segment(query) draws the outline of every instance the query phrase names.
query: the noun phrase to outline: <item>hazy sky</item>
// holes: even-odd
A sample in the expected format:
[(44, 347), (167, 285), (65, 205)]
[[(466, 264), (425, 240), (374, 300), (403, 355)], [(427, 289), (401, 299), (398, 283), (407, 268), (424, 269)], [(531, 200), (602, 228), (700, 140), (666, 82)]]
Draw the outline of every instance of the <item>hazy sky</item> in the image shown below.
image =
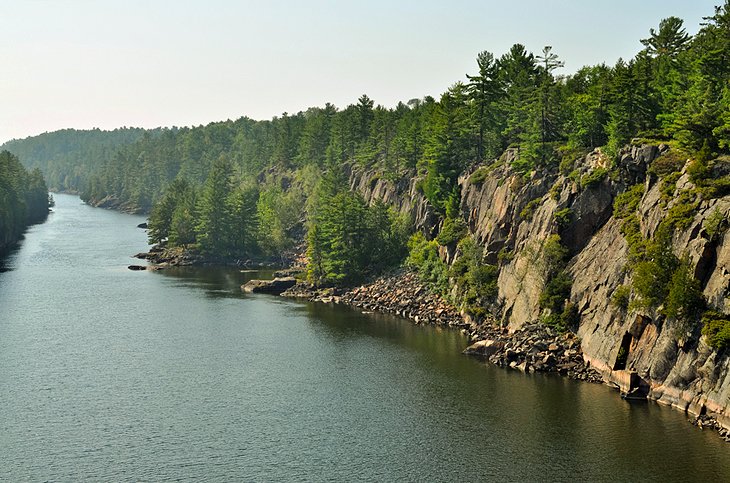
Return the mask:
[(393, 106), (399, 101), (429, 95), (436, 97), (475, 68), (476, 53), (486, 49), (499, 56), (517, 41), (536, 53), (547, 44), (567, 63), (563, 73), (571, 73), (581, 66), (633, 57), (642, 47), (639, 41), (663, 18), (674, 15), (684, 19), (688, 32), (695, 34), (702, 16), (711, 15), (721, 0), (574, 0), (324, 1), (239, 1), (205, 0), (198, 1), (0, 0), (0, 142), (68, 127), (109, 129), (122, 126), (195, 125), (245, 116), (262, 119), (331, 102), (342, 108), (365, 92), (379, 104)]

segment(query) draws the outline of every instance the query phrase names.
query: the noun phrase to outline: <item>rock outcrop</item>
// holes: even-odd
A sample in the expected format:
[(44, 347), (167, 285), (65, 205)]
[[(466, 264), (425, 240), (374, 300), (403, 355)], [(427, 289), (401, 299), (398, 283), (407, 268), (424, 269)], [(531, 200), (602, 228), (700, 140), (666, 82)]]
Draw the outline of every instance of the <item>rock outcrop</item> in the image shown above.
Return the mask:
[[(619, 387), (624, 393), (645, 394), (649, 398), (716, 421), (726, 427), (730, 426), (730, 356), (709, 346), (697, 327), (689, 333), (682, 333), (676, 321), (666, 319), (659, 310), (621, 308), (610, 301), (618, 287), (632, 283), (628, 244), (621, 230), (622, 221), (612, 216), (615, 197), (639, 182), (645, 188), (636, 213), (642, 235), (650, 239), (678, 201), (680, 191), (694, 188), (685, 167), (674, 186), (664, 183), (648, 168), (656, 159), (670, 151), (667, 145), (634, 145), (621, 150), (616, 166), (598, 149), (569, 165), (570, 172), (535, 172), (528, 176), (512, 172), (509, 165), (518, 153), (511, 149), (491, 165), (478, 166), (460, 177), (462, 213), (474, 238), (485, 250), (485, 262), (499, 266), (499, 291), (496, 320), (511, 333), (537, 328), (543, 312), (538, 301), (547, 281), (543, 249), (550, 236), (558, 235), (569, 256), (564, 269), (573, 280), (569, 301), (577, 306), (580, 321), (575, 329), (580, 341), (582, 364), (600, 372), (605, 381)], [(672, 232), (672, 250), (678, 258), (686, 257), (710, 309), (730, 314), (730, 229), (719, 236), (709, 236), (705, 227), (709, 216), (730, 220), (730, 195), (701, 200), (686, 227)], [(430, 237), (440, 232), (439, 220), (413, 179), (395, 183), (366, 170), (352, 170), (350, 185), (369, 201), (380, 200), (413, 217), (417, 227)], [(531, 354), (529, 359), (510, 360), (504, 356), (508, 341), (492, 337), (478, 338), (478, 328), (471, 329), (476, 341), (489, 339), (502, 348), (481, 341), (472, 351), (495, 351), (487, 357), (518, 366), (526, 361), (536, 370), (548, 354)], [(730, 169), (727, 159), (714, 166), (718, 178)], [(442, 259), (452, 263), (456, 254), (444, 248)]]

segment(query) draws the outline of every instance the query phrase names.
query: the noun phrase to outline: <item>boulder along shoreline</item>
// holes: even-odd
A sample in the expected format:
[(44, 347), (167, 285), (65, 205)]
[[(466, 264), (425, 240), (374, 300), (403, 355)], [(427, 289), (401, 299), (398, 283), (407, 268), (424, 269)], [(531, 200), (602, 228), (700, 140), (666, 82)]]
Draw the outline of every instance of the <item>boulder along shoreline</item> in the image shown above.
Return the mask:
[[(366, 312), (381, 312), (405, 318), (418, 325), (432, 325), (460, 330), (469, 338), (470, 344), (463, 353), (502, 367), (528, 373), (552, 373), (580, 381), (616, 386), (608, 383), (599, 371), (593, 368), (584, 357), (578, 336), (571, 332), (560, 333), (549, 327), (539, 323), (529, 323), (511, 332), (506, 328), (493, 323), (477, 324), (467, 315), (460, 312), (440, 296), (430, 292), (414, 272), (407, 269), (401, 269), (364, 284), (350, 289), (328, 288), (319, 288), (301, 281), (281, 293), (281, 296), (313, 302), (348, 305)], [(707, 428), (718, 432), (725, 441), (730, 442), (730, 429), (723, 427), (713, 416), (701, 415), (688, 421), (701, 429)], [(631, 399), (631, 395), (621, 395)]]
[(477, 324), (468, 316), (460, 312), (440, 296), (432, 293), (422, 284), (415, 273), (403, 268), (389, 275), (379, 277), (372, 282), (351, 289), (317, 288), (302, 282), (283, 292), (282, 296), (317, 302), (349, 305), (367, 312), (381, 312), (405, 318), (418, 325), (431, 325), (458, 329), (468, 337), (472, 344), (464, 350), (465, 354), (481, 358), (501, 367), (506, 367), (530, 373), (539, 372), (557, 373), (573, 379), (596, 383), (604, 383), (601, 375), (584, 362), (577, 336), (570, 332), (560, 334), (552, 329), (539, 323), (528, 324), (510, 333), (507, 328), (489, 324)]
[[(407, 268), (402, 268), (360, 286), (346, 289), (338, 288), (319, 288), (300, 280), (285, 290), (250, 289), (243, 291), (265, 293), (314, 302), (343, 304), (369, 312), (381, 312), (405, 318), (418, 325), (431, 325), (459, 330), (469, 338), (470, 344), (463, 352), (501, 367), (528, 373), (553, 373), (576, 380), (618, 387), (605, 379), (601, 372), (592, 367), (588, 358), (584, 356), (578, 336), (572, 332), (561, 333), (538, 322), (525, 324), (513, 332), (495, 322), (477, 323), (467, 314), (461, 312), (439, 295), (433, 294), (419, 279), (417, 274)], [(135, 258), (148, 260), (152, 265), (144, 267), (130, 266), (130, 269), (160, 270), (169, 267), (200, 266), (208, 265), (265, 268), (275, 268), (277, 264), (226, 262), (206, 258), (182, 249), (171, 250), (161, 246), (155, 246), (145, 253), (138, 253)], [(730, 429), (725, 427), (713, 416), (701, 414), (688, 421), (699, 428), (714, 430), (726, 441), (730, 443)], [(275, 277), (290, 277), (301, 273), (301, 268), (295, 266), (275, 273)], [(631, 394), (621, 394), (629, 399), (634, 399)]]

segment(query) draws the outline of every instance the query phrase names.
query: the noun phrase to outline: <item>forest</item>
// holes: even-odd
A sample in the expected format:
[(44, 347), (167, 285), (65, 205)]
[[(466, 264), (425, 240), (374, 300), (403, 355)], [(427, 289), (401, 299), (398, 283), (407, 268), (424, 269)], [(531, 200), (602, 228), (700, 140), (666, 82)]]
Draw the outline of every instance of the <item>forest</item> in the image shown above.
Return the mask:
[(103, 164), (112, 160), (121, 146), (133, 143), (145, 136), (153, 136), (160, 130), (147, 130), (139, 128), (120, 128), (110, 131), (103, 131), (99, 129), (85, 130), (67, 129), (45, 133), (25, 139), (17, 139), (6, 142), (2, 147), (17, 156), (28, 169), (41, 168), (49, 186), (52, 190), (78, 194), (86, 185), (90, 174)]
[(28, 225), (42, 221), (47, 215), (52, 200), (49, 196), (47, 187), (40, 170), (36, 168), (29, 172), (25, 169), (16, 156), (7, 151), (0, 151), (0, 252), (13, 245), (22, 235)]
[[(450, 276), (434, 262), (439, 240), (411, 239), (409, 221), (400, 219), (381, 205), (369, 205), (348, 189), (347, 167), (365, 167), (390, 180), (419, 177), (419, 188), (444, 221), (445, 239), (463, 236), (457, 176), (478, 166), (489, 166), (508, 147), (518, 151), (510, 169), (525, 176), (568, 169), (572, 161), (596, 148), (616, 160), (622, 147), (636, 138), (663, 143), (704, 163), (730, 152), (730, 1), (705, 18), (696, 36), (688, 35), (681, 18), (667, 17), (641, 41), (643, 49), (632, 59), (580, 68), (572, 75), (563, 75), (561, 55), (548, 45), (536, 53), (517, 43), (501, 55), (486, 51), (477, 54), (475, 69), (437, 98), (412, 99), (390, 108), (375, 104), (366, 94), (342, 109), (331, 104), (260, 121), (245, 117), (196, 127), (164, 128), (151, 131), (124, 129), (111, 132), (66, 130), (8, 143), (3, 147), (46, 174), (51, 189), (77, 191), (90, 203), (106, 200), (149, 215), (149, 241), (190, 249), (220, 259), (278, 257), (306, 239), (310, 280), (323, 284), (350, 284), (408, 257), (414, 264), (429, 265), (428, 276), (441, 281)], [(474, 301), (495, 289), (489, 267), (481, 269), (479, 247), (469, 245), (458, 276), (469, 282)], [(727, 194), (729, 183), (715, 185), (714, 197)]]

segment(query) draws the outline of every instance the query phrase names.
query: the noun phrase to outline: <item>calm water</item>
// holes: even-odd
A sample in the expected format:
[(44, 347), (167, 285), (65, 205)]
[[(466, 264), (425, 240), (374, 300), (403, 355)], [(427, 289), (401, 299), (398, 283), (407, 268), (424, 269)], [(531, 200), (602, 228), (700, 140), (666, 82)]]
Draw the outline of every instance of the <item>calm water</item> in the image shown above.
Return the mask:
[(607, 387), (497, 369), (459, 355), (466, 342), (460, 334), (415, 326), (393, 318), (361, 314), (350, 309), (304, 304), (268, 296), (243, 296), (238, 286), (251, 275), (232, 270), (129, 271), (130, 255), (146, 249), (145, 232), (135, 227), (143, 218), (83, 206), (77, 197), (58, 195), (56, 209), (45, 224), (31, 228), (20, 248), (5, 260), (6, 271), (0, 274), (0, 480), (15, 481), (163, 481), (167, 480), (326, 481), (476, 481), (577, 481), (730, 481), (730, 447), (714, 434), (693, 429), (682, 413), (652, 404), (628, 405)]

